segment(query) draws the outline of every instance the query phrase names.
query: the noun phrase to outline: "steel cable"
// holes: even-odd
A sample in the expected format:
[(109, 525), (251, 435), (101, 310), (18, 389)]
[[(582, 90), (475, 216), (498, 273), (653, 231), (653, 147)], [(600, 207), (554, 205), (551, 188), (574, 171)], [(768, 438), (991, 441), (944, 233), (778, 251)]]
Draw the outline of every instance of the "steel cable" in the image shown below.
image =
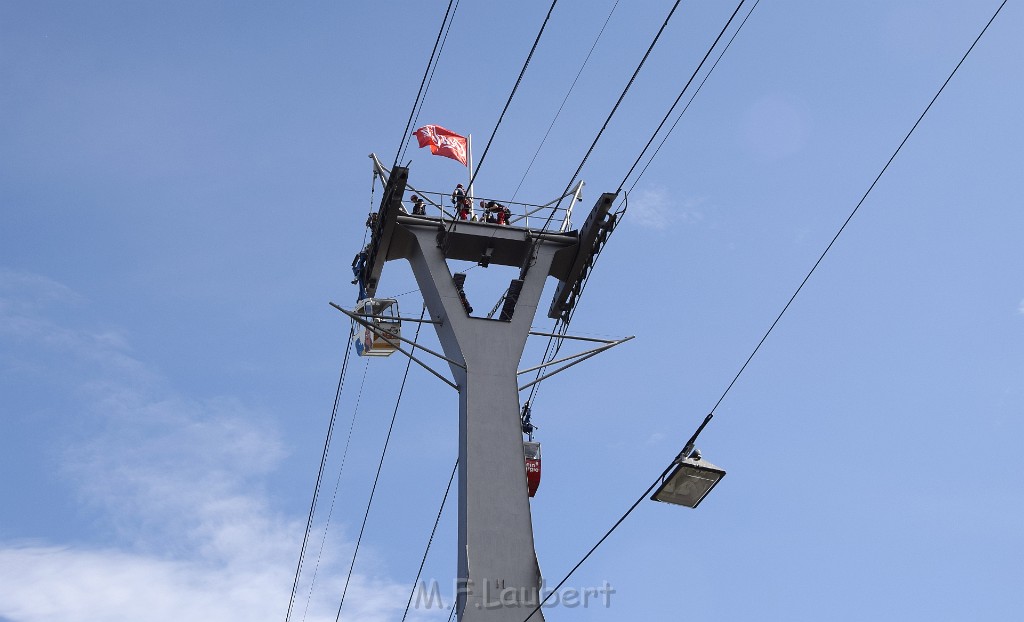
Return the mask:
[[(368, 520), (369, 515), (392, 434), (413, 359), (409, 357), (396, 400), (388, 430), (370, 493), (353, 553), (352, 558), (342, 593), (336, 617), (336, 622), (340, 619), (340, 615), (353, 572), (361, 542)], [(410, 354), (414, 353), (420, 332), (423, 325), (422, 320), (426, 311), (426, 304), (424, 303), (414, 337)]]
[(615, 1), (582, 64), (546, 131), (535, 152), (520, 181), (512, 195), (511, 202), (515, 199), (552, 130), (570, 96), (589, 61), (609, 22), (619, 3), (619, 0)]
[(622, 102), (634, 83), (636, 78), (649, 57), (682, 0), (676, 0), (634, 72), (613, 107), (609, 114), (577, 168), (566, 187), (564, 194), (569, 192), (600, 139)]
[(798, 295), (851, 221), (877, 184), (944, 90), (951, 80), (1006, 4), (1007, 0), (1003, 1), (925, 108), (858, 202), (782, 309), (715, 404), (709, 413), (713, 413), (725, 398)]
[(409, 135), (409, 131), (421, 100), (425, 95), (425, 89), (432, 66), (435, 62), (435, 58), (439, 55), (439, 48), (442, 39), (442, 35), (445, 31), (445, 24), (448, 22), (455, 0), (449, 0), (447, 9), (436, 39), (416, 97), (400, 143), (397, 151), (395, 160), (393, 164), (393, 168), (398, 166), (400, 157)]
[[(707, 416), (698, 432), (707, 423), (777, 324), (847, 226), (936, 101), (1006, 4), (1008, 0), (1003, 1), (925, 108), (849, 215), (819, 258), (815, 263), (740, 369)], [(646, 490), (552, 590), (548, 597), (555, 593), (590, 556), (654, 489), (675, 465), (673, 461)], [(526, 622), (547, 601), (546, 597), (522, 622)], [(691, 440), (697, 438), (695, 433)]]
[(735, 31), (715, 61), (673, 123), (634, 181), (631, 185), (629, 192), (633, 190), (678, 124), (684, 114), (686, 113), (696, 96), (701, 90), (745, 25), (753, 12), (757, 7), (761, 0), (757, 0)]
[(647, 151), (690, 86), (721, 39), (744, 4), (745, 0), (740, 1), (728, 20), (692, 74), (667, 112), (636, 160), (619, 185), (618, 190), (621, 191), (625, 183), (638, 165)]
[(553, 0), (548, 11), (515, 84), (502, 111), (475, 169), (469, 183), (469, 187), (472, 188), (474, 182), (479, 173), (485, 158), (505, 115), (514, 97), (535, 52), (539, 44), (539, 42), (558, 0)]
[(308, 610), (318, 573), (319, 566), (337, 499), (341, 480), (344, 469), (358, 411), (369, 365), (367, 360), (364, 364), (364, 371), (348, 433), (340, 464), (338, 473), (333, 492), (331, 503), (325, 523), (317, 560), (317, 565), (309, 589), (306, 606), (303, 616), (304, 621)]
[(414, 105), (414, 118), (411, 124), (407, 125), (406, 130), (407, 134), (401, 154), (395, 163), (396, 165), (404, 158), (409, 146), (411, 143), (411, 134), (408, 134), (409, 128), (417, 126), (419, 117), (421, 112), (435, 72), (454, 20), (459, 4), (459, 0), (455, 0), (455, 4), (451, 11), (451, 18), (447, 20), (447, 26), (441, 25), (444, 29), (444, 35), (432, 67), (429, 70), (429, 77), (423, 90), (422, 98), (419, 98), (418, 105)]
[(454, 466), (441, 503), (418, 570), (415, 578), (413, 582), (413, 587), (411, 592), (404, 612), (402, 618), (402, 622), (406, 620), (410, 607), (426, 561), (427, 556), (431, 547), (444, 508), (456, 473), (458, 468), (459, 460), (456, 459)]
[(289, 622), (292, 614), (296, 595), (304, 561), (306, 549), (311, 530), (327, 459), (329, 452), (339, 404), (350, 358), (352, 342), (351, 338), (349, 338), (339, 378), (322, 454), (319, 466), (313, 494), (294, 578), (285, 619), (285, 622)]

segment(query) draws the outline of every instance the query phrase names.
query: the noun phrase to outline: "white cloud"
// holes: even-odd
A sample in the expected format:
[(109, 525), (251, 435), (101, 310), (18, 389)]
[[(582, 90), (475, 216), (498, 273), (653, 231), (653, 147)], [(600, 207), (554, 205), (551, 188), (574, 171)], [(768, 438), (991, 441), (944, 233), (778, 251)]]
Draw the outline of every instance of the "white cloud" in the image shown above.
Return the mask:
[(19, 306), (37, 308), (41, 302), (59, 302), (63, 304), (77, 304), (82, 301), (81, 297), (68, 287), (55, 281), (39, 275), (0, 267), (0, 305), (0, 309), (18, 302)]
[(666, 229), (674, 223), (693, 223), (701, 220), (704, 216), (696, 209), (702, 201), (692, 199), (674, 200), (665, 188), (656, 188), (640, 191), (629, 199), (627, 219), (643, 227), (657, 229)]
[(666, 434), (662, 432), (653, 432), (648, 438), (646, 442), (647, 445), (655, 445), (660, 443), (666, 438)]
[(27, 347), (37, 356), (19, 358), (9, 352), (0, 357), (0, 363), (16, 366), (27, 364), (26, 358), (38, 358), (39, 353), (55, 353), (62, 357), (94, 367), (99, 371), (118, 374), (122, 383), (130, 378), (132, 386), (151, 383), (156, 377), (138, 361), (129, 355), (130, 349), (127, 339), (115, 330), (89, 330), (75, 329), (60, 325), (46, 317), (45, 312), (53, 304), (63, 309), (80, 305), (85, 300), (68, 287), (42, 276), (0, 268), (0, 339), (11, 339), (11, 347), (6, 349), (13, 352), (15, 344)]
[[(263, 478), (277, 467), (284, 452), (273, 427), (235, 398), (195, 399), (162, 390), (145, 364), (127, 355), (128, 344), (117, 335), (66, 328), (33, 313), (48, 292), (70, 293), (43, 278), (15, 278), (0, 272), (1, 298), (9, 303), (0, 308), (0, 324), (16, 323), (20, 329), (0, 331), (1, 338), (87, 360), (88, 376), (69, 379), (71, 393), (85, 396), (90, 435), (67, 450), (64, 476), (75, 484), (82, 502), (99, 511), (117, 544), (70, 544), (59, 542), (0, 542), (0, 620), (14, 622), (201, 621), (276, 620), (283, 619), (306, 519), (283, 516), (272, 511), (262, 490)], [(349, 588), (344, 617), (370, 621), (392, 619), (404, 606), (409, 587), (389, 580), (356, 574)], [(340, 541), (337, 520), (318, 568), (317, 589), (311, 594), (306, 621), (333, 620), (352, 545)], [(304, 611), (320, 536), (313, 536), (301, 591), (296, 603), (297, 621)]]

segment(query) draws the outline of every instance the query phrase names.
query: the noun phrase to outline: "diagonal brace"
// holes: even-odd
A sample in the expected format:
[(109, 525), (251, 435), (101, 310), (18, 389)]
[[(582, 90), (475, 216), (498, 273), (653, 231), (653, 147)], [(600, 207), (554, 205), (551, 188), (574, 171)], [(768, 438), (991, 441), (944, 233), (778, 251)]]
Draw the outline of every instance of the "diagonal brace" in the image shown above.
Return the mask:
[(635, 336), (630, 336), (622, 339), (610, 342), (603, 346), (575, 354), (556, 361), (551, 361), (516, 373), (519, 374), (526, 373), (563, 362), (572, 360), (573, 361), (547, 374), (545, 374), (526, 384), (518, 387), (519, 392), (543, 380), (596, 355), (620, 344), (635, 338)]
[[(411, 353), (403, 349), (393, 340), (394, 336), (389, 334), (336, 304), (332, 302), (328, 303), (361, 325), (372, 331), (377, 335), (383, 338), (387, 343), (444, 382), (454, 389), (458, 390), (459, 386), (452, 382), (428, 365), (418, 359)], [(414, 348), (418, 348), (436, 356), (458, 367), (465, 369), (465, 366), (418, 344), (401, 337), (397, 337), (400, 341), (411, 344)]]

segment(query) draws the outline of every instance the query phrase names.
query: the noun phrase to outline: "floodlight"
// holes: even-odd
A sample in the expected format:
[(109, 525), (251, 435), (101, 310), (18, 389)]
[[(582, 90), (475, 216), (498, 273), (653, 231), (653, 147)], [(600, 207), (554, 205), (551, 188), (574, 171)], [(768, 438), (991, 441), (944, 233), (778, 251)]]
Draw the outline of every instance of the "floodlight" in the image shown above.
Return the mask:
[(694, 508), (698, 506), (703, 499), (726, 474), (724, 470), (702, 459), (698, 457), (679, 458), (674, 470), (662, 481), (661, 485), (650, 499), (654, 500)]

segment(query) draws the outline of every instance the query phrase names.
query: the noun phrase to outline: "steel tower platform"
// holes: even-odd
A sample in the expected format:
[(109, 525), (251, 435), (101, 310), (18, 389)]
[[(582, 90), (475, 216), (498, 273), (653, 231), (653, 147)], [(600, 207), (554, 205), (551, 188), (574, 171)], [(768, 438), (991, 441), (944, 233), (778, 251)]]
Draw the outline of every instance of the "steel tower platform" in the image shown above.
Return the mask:
[[(579, 294), (580, 285), (614, 221), (609, 213), (615, 194), (602, 194), (580, 231), (542, 230), (446, 218), (408, 215), (402, 205), (409, 169), (397, 166), (389, 175), (367, 253), (363, 276), (368, 296), (374, 296), (386, 261), (408, 259), (448, 362), (459, 393), (458, 621), (463, 622), (523, 622), (539, 602), (541, 576), (535, 550), (523, 450), (517, 370), (547, 277), (554, 276), (560, 283), (548, 316), (565, 318)], [(471, 317), (448, 260), (462, 260), (520, 268), (519, 277), (511, 282), (500, 319)], [(541, 622), (545, 619), (539, 610), (528, 619), (532, 622)]]

